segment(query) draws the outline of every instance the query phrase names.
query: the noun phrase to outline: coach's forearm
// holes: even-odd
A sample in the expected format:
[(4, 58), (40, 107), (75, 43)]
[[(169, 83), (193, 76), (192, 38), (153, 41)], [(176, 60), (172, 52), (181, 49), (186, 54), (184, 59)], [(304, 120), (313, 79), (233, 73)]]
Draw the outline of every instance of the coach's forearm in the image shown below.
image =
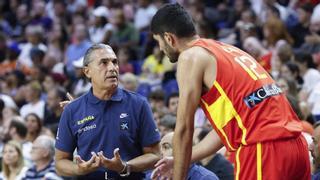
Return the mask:
[(73, 161), (66, 159), (60, 159), (62, 160), (57, 160), (55, 163), (56, 171), (58, 175), (63, 176), (75, 176), (82, 175), (79, 172), (78, 167)]
[(223, 145), (218, 134), (214, 131), (216, 130), (211, 130), (204, 139), (194, 146), (193, 145), (192, 153), (191, 162), (197, 162), (205, 158), (206, 157), (215, 153), (220, 149), (224, 146)]

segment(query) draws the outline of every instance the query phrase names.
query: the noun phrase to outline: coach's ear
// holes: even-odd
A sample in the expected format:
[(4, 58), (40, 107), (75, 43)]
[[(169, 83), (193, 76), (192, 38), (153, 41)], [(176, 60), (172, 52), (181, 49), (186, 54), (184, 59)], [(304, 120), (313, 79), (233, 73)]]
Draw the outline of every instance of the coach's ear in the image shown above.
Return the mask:
[(89, 66), (84, 66), (83, 68), (83, 72), (89, 80), (90, 78), (91, 80), (90, 69), (87, 67)]
[(174, 47), (176, 44), (176, 36), (174, 34), (167, 32), (165, 32), (164, 35), (164, 40), (166, 43), (167, 44), (171, 46), (172, 47)]

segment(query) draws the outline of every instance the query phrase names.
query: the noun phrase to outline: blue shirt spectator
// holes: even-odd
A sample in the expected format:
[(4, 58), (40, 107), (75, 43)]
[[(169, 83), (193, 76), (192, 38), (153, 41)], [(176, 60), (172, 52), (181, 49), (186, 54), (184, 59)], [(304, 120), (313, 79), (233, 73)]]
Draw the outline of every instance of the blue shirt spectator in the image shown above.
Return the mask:
[(55, 166), (54, 161), (52, 161), (43, 169), (38, 171), (35, 165), (30, 168), (27, 170), (25, 178), (22, 179), (25, 180), (40, 180), (44, 179), (57, 180), (62, 180), (62, 178), (57, 175), (55, 171)]

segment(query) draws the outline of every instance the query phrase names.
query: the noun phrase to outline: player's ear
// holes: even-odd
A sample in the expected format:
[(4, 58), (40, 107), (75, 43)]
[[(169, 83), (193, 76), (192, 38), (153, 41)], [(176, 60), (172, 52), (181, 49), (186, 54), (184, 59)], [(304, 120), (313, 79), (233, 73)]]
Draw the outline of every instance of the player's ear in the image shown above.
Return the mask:
[(174, 34), (166, 32), (164, 34), (164, 39), (168, 45), (169, 44), (171, 46), (172, 46), (176, 43), (175, 42)]

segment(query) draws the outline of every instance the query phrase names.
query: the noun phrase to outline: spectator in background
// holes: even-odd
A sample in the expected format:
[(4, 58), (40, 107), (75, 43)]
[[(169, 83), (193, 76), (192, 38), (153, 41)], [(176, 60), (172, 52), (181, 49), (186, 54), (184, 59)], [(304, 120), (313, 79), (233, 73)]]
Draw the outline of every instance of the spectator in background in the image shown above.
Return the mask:
[(163, 75), (165, 72), (173, 69), (173, 65), (169, 60), (160, 49), (159, 46), (155, 46), (153, 49), (153, 53), (146, 58), (142, 66), (142, 75), (141, 73), (142, 78), (151, 79), (149, 80), (156, 79), (160, 79), (164, 76)]
[(313, 142), (312, 143), (309, 147), (311, 154), (313, 158), (313, 171), (312, 180), (319, 180), (320, 178), (320, 144), (320, 123), (316, 123), (314, 126)]
[(17, 59), (20, 53), (20, 50), (17, 44), (16, 43), (12, 43), (8, 46), (6, 54), (6, 59), (2, 62), (0, 64), (0, 76), (4, 76), (5, 74), (10, 73), (16, 69), (16, 67)]
[(158, 124), (158, 126), (161, 136), (162, 137), (169, 133), (174, 131), (175, 126), (176, 122), (176, 116), (175, 116), (171, 114), (167, 114), (163, 116), (160, 120)]
[(20, 110), (20, 113), (23, 118), (25, 118), (27, 114), (31, 113), (35, 113), (36, 114), (43, 120), (44, 117), (45, 103), (44, 101), (40, 99), (42, 90), (40, 83), (37, 81), (30, 81), (32, 82), (28, 83), (25, 89), (25, 98), (27, 102), (27, 104), (23, 105)]
[(118, 49), (117, 55), (119, 63), (119, 71), (120, 75), (126, 73), (133, 73), (134, 71), (133, 65), (128, 62), (131, 60), (132, 60), (131, 53), (129, 48), (121, 47), (123, 48)]
[(122, 75), (120, 79), (121, 84), (122, 84), (124, 89), (134, 92), (137, 90), (138, 84), (138, 79), (134, 74), (130, 73), (126, 73)]
[(148, 97), (149, 102), (152, 109), (153, 110), (165, 110), (165, 111), (167, 110), (165, 104), (165, 94), (163, 90), (159, 89), (157, 90), (156, 90), (150, 93)]
[(289, 43), (290, 45), (294, 42), (292, 38), (288, 32), (283, 22), (280, 20), (276, 18), (269, 18), (263, 26), (263, 33), (265, 40), (265, 46), (269, 49), (273, 49), (278, 41), (282, 39)]
[(26, 141), (33, 142), (40, 134), (42, 130), (42, 122), (40, 118), (34, 113), (29, 113), (25, 118), (26, 126), (27, 128)]
[[(188, 170), (186, 179), (191, 180), (219, 180), (219, 178), (212, 172), (201, 166), (194, 163), (192, 164), (191, 164)], [(173, 144), (172, 146), (173, 141), (173, 137), (174, 133), (172, 132), (165, 134), (160, 143), (161, 149), (162, 157), (167, 158), (172, 158), (173, 152)], [(152, 177), (153, 179), (153, 175), (151, 173), (151, 179)], [(147, 179), (150, 179), (150, 177), (147, 176)]]
[(179, 93), (177, 92), (175, 93), (171, 93), (168, 97), (166, 103), (167, 109), (168, 107), (168, 112), (175, 116), (177, 115), (177, 111), (179, 98)]
[(8, 138), (12, 140), (14, 140), (20, 143), (22, 147), (22, 152), (25, 164), (27, 166), (31, 164), (31, 157), (30, 152), (32, 145), (32, 143), (26, 140), (27, 132), (27, 128), (25, 122), (20, 117), (17, 117), (13, 118), (9, 126), (8, 134)]
[(65, 56), (65, 61), (66, 67), (68, 72), (71, 77), (74, 77), (74, 69), (73, 62), (81, 58), (84, 54), (87, 49), (91, 46), (91, 42), (88, 40), (86, 26), (83, 24), (76, 24), (74, 28), (72, 43), (68, 45)]
[(54, 159), (54, 146), (55, 142), (53, 138), (45, 135), (40, 135), (42, 136), (37, 137), (33, 143), (31, 152), (31, 156), (32, 160), (35, 164), (27, 170), (25, 178), (22, 180), (33, 180), (44, 179), (57, 180), (61, 180), (63, 179), (56, 174)]
[(21, 51), (20, 55), (19, 55), (17, 64), (17, 68), (23, 70), (23, 71), (25, 74), (29, 74), (30, 72), (30, 67), (31, 69), (34, 65), (31, 59), (30, 53), (32, 48), (37, 48), (45, 52), (47, 51), (47, 47), (46, 45), (42, 43), (43, 29), (41, 26), (28, 25), (26, 29), (26, 33), (27, 43), (23, 44), (20, 45)]
[(263, 46), (256, 37), (249, 37), (245, 39), (243, 45), (244, 50), (246, 50), (250, 55), (256, 59), (263, 68), (269, 72), (271, 72), (271, 64), (272, 52), (263, 47)]
[(64, 59), (66, 47), (69, 39), (66, 28), (62, 25), (58, 23), (54, 23), (52, 29), (48, 34), (48, 49), (45, 57), (43, 62), (43, 66), (47, 67), (48, 69), (52, 69), (56, 63), (62, 62)]
[(315, 65), (313, 62), (313, 60), (310, 54), (302, 53), (297, 53), (295, 56), (295, 62), (297, 65), (299, 69), (300, 74), (303, 79), (303, 84), (302, 89), (306, 96), (307, 98), (309, 94), (310, 94), (314, 87), (319, 81), (320, 83), (320, 72), (315, 69)]
[(310, 20), (313, 10), (313, 5), (310, 3), (305, 3), (300, 6), (299, 5), (297, 9), (298, 17), (298, 23), (292, 27), (290, 29), (290, 27), (288, 28), (289, 32), (293, 38), (294, 40), (293, 48), (299, 48), (304, 42), (306, 36), (310, 34), (309, 25), (310, 27)]
[(45, 10), (45, 5), (46, 5), (44, 1), (37, 1), (36, 3), (32, 3), (31, 19), (29, 23), (33, 25), (38, 25), (42, 26), (43, 29), (47, 32), (48, 32), (51, 30), (53, 21), (52, 20), (51, 18), (47, 16), (47, 14)]
[(63, 109), (60, 107), (59, 102), (61, 102), (65, 100), (66, 98), (66, 91), (61, 87), (60, 87), (57, 86), (50, 90), (49, 90), (47, 98), (47, 102), (45, 106), (45, 111), (43, 123), (44, 126), (50, 129), (54, 132), (55, 135), (57, 128)]
[[(234, 178), (234, 168), (232, 164), (221, 154), (218, 152), (202, 160), (201, 159), (201, 163), (204, 167), (217, 175), (219, 179), (224, 180), (233, 180)], [(201, 128), (201, 129), (197, 137), (195, 137), (195, 142), (196, 144), (200, 142), (210, 131), (210, 129), (206, 128)]]
[(87, 78), (86, 77), (83, 70), (84, 65), (83, 63), (84, 57), (82, 57), (72, 63), (75, 69), (75, 74), (77, 79), (72, 86), (72, 94), (76, 96), (76, 97), (80, 97), (83, 94), (89, 91), (91, 87), (91, 83), (89, 79)]
[(114, 28), (115, 28), (113, 32), (109, 43), (113, 48), (118, 49), (122, 47), (131, 48), (135, 49), (133, 48), (137, 47), (139, 40), (139, 35), (137, 29), (129, 22), (125, 19), (124, 13), (123, 9), (119, 8), (118, 8), (114, 10), (113, 21)]
[(112, 32), (113, 28), (112, 24), (108, 22), (108, 17), (109, 19), (110, 14), (109, 10), (105, 7), (104, 6), (100, 6), (96, 8), (95, 8), (92, 13), (94, 17), (93, 18), (93, 24), (90, 28), (89, 26), (89, 32), (90, 38), (93, 43), (105, 43), (109, 42)]
[(2, 154), (3, 155), (2, 164), (2, 171), (0, 174), (0, 179), (9, 180), (22, 180), (25, 176), (26, 172), (28, 168), (24, 165), (23, 155), (22, 152), (21, 145), (19, 142), (15, 141), (10, 141), (6, 143), (5, 143)]
[(287, 62), (281, 66), (280, 76), (288, 81), (295, 82), (296, 86), (298, 90), (301, 90), (303, 82), (303, 80), (301, 76), (300, 75), (300, 71), (298, 67), (295, 63), (291, 62)]
[(151, 0), (138, 0), (138, 8), (135, 14), (134, 21), (134, 25), (137, 30), (140, 31), (148, 30), (149, 25), (154, 14), (156, 13), (157, 9), (153, 4)]

